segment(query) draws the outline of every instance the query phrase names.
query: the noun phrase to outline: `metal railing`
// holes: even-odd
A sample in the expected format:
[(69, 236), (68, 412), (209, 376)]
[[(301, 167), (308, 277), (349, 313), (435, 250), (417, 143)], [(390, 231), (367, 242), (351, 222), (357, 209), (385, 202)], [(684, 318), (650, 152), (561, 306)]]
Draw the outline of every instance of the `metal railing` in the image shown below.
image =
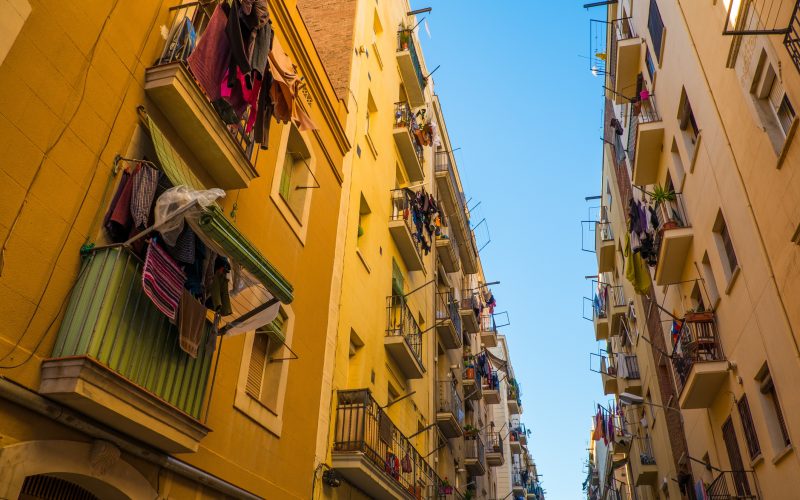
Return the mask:
[(443, 481), (418, 451), (394, 424), (383, 409), (372, 397), (369, 389), (338, 390), (335, 435), (333, 453), (360, 452), (390, 479), (396, 481), (415, 498), (429, 497), (436, 492)]
[[(436, 240), (442, 240), (447, 241), (452, 247), (457, 259), (461, 258), (460, 257), (457, 241), (454, 237), (451, 227), (447, 218), (441, 215), (441, 220), (442, 224), (436, 228)], [(442, 207), (441, 202), (439, 202), (439, 207)]]
[(413, 31), (409, 29), (402, 29), (398, 31), (397, 38), (398, 42), (397, 51), (400, 52), (407, 50), (410, 55), (418, 81), (420, 87), (424, 89), (427, 81), (422, 71), (421, 64), (417, 51)]
[(436, 304), (435, 313), (437, 322), (442, 322), (448, 320), (452, 321), (457, 333), (458, 338), (461, 338), (462, 334), (462, 330), (461, 317), (459, 313), (458, 303), (454, 298), (452, 292), (441, 292), (436, 294)]
[(641, 100), (637, 103), (639, 108), (637, 117), (639, 124), (658, 122), (662, 120), (658, 113), (654, 94), (650, 94), (645, 100)]
[(485, 450), (482, 438), (478, 435), (464, 436), (465, 450), (465, 459), (477, 459), (480, 464), (485, 464)]
[(638, 126), (639, 122), (638, 118), (633, 114), (634, 104), (630, 104), (629, 109), (629, 115), (627, 131), (628, 136), (627, 139), (627, 146), (626, 150), (629, 160), (631, 166), (633, 166), (635, 161), (635, 154), (637, 139)]
[[(412, 202), (409, 197), (413, 194), (406, 189), (392, 189), (390, 193), (392, 205), (392, 211), (390, 215), (390, 221), (403, 221), (412, 237), (413, 243), (416, 251), (421, 257), (423, 250), (419, 235), (423, 231), (421, 218), (414, 214)], [(420, 225), (419, 231), (417, 227), (417, 220)]]
[(688, 216), (682, 193), (675, 191), (673, 200), (665, 200), (657, 203), (655, 208), (658, 221), (659, 232), (670, 229), (679, 228), (690, 227)]
[(53, 358), (87, 356), (191, 416), (199, 419), (212, 362), (213, 344), (210, 321), (205, 322), (196, 358), (192, 358), (179, 347), (179, 331), (166, 316), (158, 310), (142, 289), (142, 261), (130, 251), (118, 245), (90, 251), (83, 259), (81, 271), (70, 297), (52, 353)]
[(464, 407), (462, 399), (457, 390), (457, 382), (454, 380), (445, 380), (441, 381), (437, 381), (437, 412), (442, 413), (451, 413), (456, 419), (461, 426), (463, 426), (464, 420)]
[(422, 332), (412, 312), (408, 306), (405, 296), (392, 295), (387, 297), (387, 323), (386, 336), (402, 336), (421, 367), (424, 367), (422, 357)]
[(606, 206), (601, 206), (598, 220), (596, 221), (596, 225), (595, 230), (598, 231), (599, 237), (602, 242), (613, 241), (614, 239), (612, 228), (609, 220), (608, 211)]
[(709, 500), (758, 500), (761, 498), (755, 473), (749, 469), (745, 471), (725, 471), (720, 473), (706, 489)]
[(617, 56), (617, 52), (618, 42), (632, 38), (636, 36), (632, 28), (629, 17), (612, 20), (609, 24), (611, 29), (610, 46), (610, 50), (608, 56), (609, 61), (606, 68), (611, 84), (611, 88), (614, 88), (615, 82), (615, 71)]
[(496, 324), (494, 318), (494, 316), (487, 311), (481, 315), (480, 320), (480, 329), (482, 333), (489, 333), (496, 334), (497, 332)]
[(702, 312), (700, 313), (687, 313), (683, 321), (679, 338), (674, 346), (674, 351), (671, 357), (676, 376), (675, 378), (678, 394), (680, 394), (690, 374), (692, 367), (697, 363), (720, 361), (725, 359), (719, 339), (716, 327), (714, 312)]
[(655, 456), (653, 451), (652, 440), (648, 435), (644, 437), (637, 437), (638, 444), (639, 459), (641, 465), (656, 465), (656, 461)]
[(403, 101), (394, 103), (394, 128), (407, 128), (412, 140), (415, 152), (421, 164), (424, 160), (423, 146), (416, 134), (421, 130), (413, 112), (408, 103)]
[[(154, 63), (153, 67), (179, 63), (191, 74), (191, 69), (187, 61), (198, 41), (203, 35), (217, 1), (212, 0), (208, 2), (191, 2), (168, 9), (173, 17), (167, 24), (170, 28), (160, 56)], [(255, 147), (254, 128), (247, 132), (247, 125), (252, 109), (248, 106), (241, 116), (235, 116), (231, 109), (231, 113), (220, 113), (220, 109), (209, 98), (202, 86), (198, 85), (233, 138), (239, 145), (246, 157), (254, 164), (258, 149)]]
[(633, 354), (619, 354), (618, 364), (624, 365), (624, 367), (621, 366), (618, 372), (625, 379), (640, 379), (640, 373), (637, 356)]
[(503, 438), (501, 432), (489, 432), (487, 438), (487, 444), (490, 452), (504, 454), (503, 445)]
[(525, 488), (526, 486), (522, 472), (519, 468), (515, 467), (512, 470), (512, 485), (517, 488)]
[(792, 14), (787, 33), (785, 34), (783, 42), (798, 72), (800, 72), (800, 1), (796, 1)]
[[(462, 289), (461, 294), (460, 309), (467, 309), (474, 310), (474, 306), (480, 303), (480, 296), (475, 289)], [(477, 300), (473, 301), (473, 296)]]

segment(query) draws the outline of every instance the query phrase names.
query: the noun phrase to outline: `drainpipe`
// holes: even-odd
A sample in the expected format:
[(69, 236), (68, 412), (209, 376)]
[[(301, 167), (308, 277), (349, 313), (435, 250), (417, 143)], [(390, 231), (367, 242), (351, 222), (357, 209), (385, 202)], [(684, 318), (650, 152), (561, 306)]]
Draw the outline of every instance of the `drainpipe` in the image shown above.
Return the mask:
[(101, 439), (112, 443), (125, 452), (147, 461), (157, 466), (175, 473), (194, 482), (215, 490), (227, 496), (243, 500), (261, 500), (262, 498), (217, 477), (203, 471), (187, 463), (160, 452), (142, 446), (102, 427), (92, 422), (84, 416), (50, 400), (36, 393), (13, 382), (5, 377), (0, 377), (0, 397), (46, 417), (54, 421), (97, 439)]

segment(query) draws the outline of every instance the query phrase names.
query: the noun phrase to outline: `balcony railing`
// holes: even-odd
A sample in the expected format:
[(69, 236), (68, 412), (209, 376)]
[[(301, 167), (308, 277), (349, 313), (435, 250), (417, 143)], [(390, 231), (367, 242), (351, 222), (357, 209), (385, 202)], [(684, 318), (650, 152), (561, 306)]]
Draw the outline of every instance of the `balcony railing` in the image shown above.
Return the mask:
[(87, 357), (196, 419), (200, 418), (212, 360), (213, 345), (208, 345), (212, 325), (206, 320), (196, 357), (192, 358), (179, 347), (179, 330), (155, 306), (142, 289), (142, 260), (121, 245), (91, 251), (84, 259), (80, 275), (71, 295), (52, 353), (52, 358)]
[(469, 435), (464, 437), (465, 443), (465, 458), (477, 460), (481, 464), (485, 464), (485, 452), (484, 443), (481, 437), (477, 435)]
[(459, 311), (458, 303), (454, 298), (452, 292), (441, 292), (436, 294), (435, 310), (436, 322), (441, 323), (450, 320), (455, 329), (458, 340), (462, 338), (462, 329), (461, 318)]
[(617, 364), (619, 365), (618, 370), (618, 374), (621, 378), (628, 379), (640, 379), (640, 373), (637, 356), (630, 354), (619, 354)]
[(487, 439), (487, 444), (491, 452), (496, 453), (503, 453), (503, 438), (501, 432), (489, 432)]
[(437, 413), (450, 413), (455, 417), (459, 425), (463, 427), (464, 419), (464, 407), (462, 399), (457, 390), (457, 384), (452, 380), (445, 380), (437, 382), (438, 389), (437, 394)]
[(456, 200), (458, 216), (460, 218), (466, 214), (466, 203), (463, 196), (459, 190), (459, 185), (456, 177), (455, 170), (450, 159), (451, 151), (437, 151), (434, 160), (435, 168), (435, 172), (444, 172), (448, 175)]
[(607, 70), (611, 84), (609, 88), (614, 88), (615, 80), (615, 70), (617, 58), (617, 49), (619, 41), (630, 39), (635, 37), (629, 17), (616, 19), (611, 21), (609, 26), (611, 30), (609, 60), (607, 66)]
[(648, 436), (644, 437), (638, 437), (637, 439), (638, 443), (639, 459), (640, 464), (644, 466), (656, 465), (656, 461), (651, 438)]
[(668, 200), (662, 201), (656, 205), (656, 211), (659, 229), (659, 233), (671, 229), (690, 227), (688, 216), (682, 193), (674, 193), (674, 200)]
[(516, 467), (512, 468), (512, 484), (515, 489), (522, 489), (526, 487), (526, 483), (524, 479), (524, 476), (521, 470)]
[(701, 313), (689, 313), (685, 316), (678, 341), (675, 343), (672, 361), (676, 376), (676, 382), (678, 394), (682, 392), (693, 366), (698, 363), (718, 361), (724, 361), (725, 359), (719, 339), (713, 312), (703, 312)]
[(394, 105), (394, 128), (407, 128), (412, 138), (413, 146), (420, 164), (424, 162), (424, 156), (423, 147), (418, 136), (422, 131), (419, 126), (414, 113), (407, 102), (396, 102)]
[(719, 474), (706, 489), (709, 500), (758, 500), (762, 497), (759, 491), (756, 475), (753, 471), (724, 471)]
[(397, 38), (398, 43), (397, 47), (397, 51), (400, 52), (408, 51), (409, 52), (414, 69), (420, 88), (425, 88), (427, 82), (422, 70), (414, 39), (413, 31), (409, 29), (402, 29), (398, 31)]
[[(189, 56), (209, 24), (210, 14), (217, 2), (212, 1), (201, 6), (196, 2), (189, 2), (170, 9), (173, 17), (167, 25), (172, 27), (160, 56), (152, 67), (163, 66), (179, 62), (191, 75), (191, 70), (187, 61)], [(254, 135), (254, 127), (247, 133), (246, 128), (252, 110), (249, 106), (240, 117), (236, 117), (231, 113), (220, 113), (221, 109), (206, 96), (209, 102), (214, 109), (222, 122), (226, 124), (227, 129), (233, 138), (240, 146), (245, 156), (253, 163), (258, 150), (255, 146)], [(192, 32), (196, 34), (196, 42), (190, 41)]]
[(387, 297), (387, 328), (386, 332), (387, 336), (400, 336), (404, 338), (406, 343), (421, 366), (423, 366), (422, 353), (422, 332), (412, 312), (407, 304), (406, 298), (403, 296), (392, 295)]
[(334, 455), (338, 453), (360, 452), (390, 481), (395, 481), (414, 498), (430, 498), (443, 482), (410, 441), (394, 424), (383, 409), (372, 397), (368, 389), (338, 391), (335, 436), (333, 451)]
[[(424, 229), (417, 230), (414, 220), (413, 210), (409, 192), (405, 189), (393, 189), (391, 193), (392, 211), (390, 217), (390, 222), (397, 221), (403, 222), (408, 232), (403, 238), (407, 239), (410, 237), (411, 241), (403, 244), (407, 246), (410, 245), (417, 254), (418, 259), (412, 259), (404, 255), (404, 260), (407, 260), (407, 265), (412, 261), (416, 262), (417, 260), (421, 261), (423, 250), (422, 242), (419, 234), (424, 233)], [(401, 252), (405, 249), (401, 246), (401, 242), (398, 242)]]

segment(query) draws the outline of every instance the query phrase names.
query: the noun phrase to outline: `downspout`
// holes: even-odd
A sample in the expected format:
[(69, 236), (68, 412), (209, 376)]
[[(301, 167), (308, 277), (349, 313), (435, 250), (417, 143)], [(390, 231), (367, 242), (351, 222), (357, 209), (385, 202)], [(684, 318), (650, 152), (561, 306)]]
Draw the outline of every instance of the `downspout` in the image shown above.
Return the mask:
[(112, 443), (125, 452), (212, 489), (224, 495), (243, 500), (260, 500), (263, 498), (256, 495), (182, 461), (158, 451), (144, 447), (105, 428), (92, 422), (84, 416), (13, 382), (5, 377), (0, 377), (0, 397), (75, 430), (97, 439), (101, 439)]
[(710, 91), (711, 85), (688, 23), (681, 0), (677, 1), (678, 6), (694, 53), (700, 66), (701, 72), (712, 101), (714, 105), (714, 109), (722, 129), (727, 146), (730, 150), (738, 181), (742, 188), (748, 211), (755, 227), (760, 248), (764, 255), (769, 271), (769, 278), (775, 289), (785, 323), (788, 327), (796, 357), (800, 358), (800, 346), (795, 335), (779, 286), (776, 280), (773, 266), (765, 244), (763, 235), (757, 221), (749, 194), (745, 186), (744, 179), (726, 128), (725, 123), (722, 119), (714, 93)]

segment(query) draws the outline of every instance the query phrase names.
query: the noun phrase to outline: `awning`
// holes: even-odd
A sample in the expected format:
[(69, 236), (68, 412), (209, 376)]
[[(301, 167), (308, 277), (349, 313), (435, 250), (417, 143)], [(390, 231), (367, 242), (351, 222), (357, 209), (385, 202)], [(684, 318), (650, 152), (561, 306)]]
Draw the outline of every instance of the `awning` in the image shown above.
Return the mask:
[[(204, 208), (199, 208), (186, 217), (201, 240), (242, 267), (253, 278), (264, 286), (271, 296), (286, 304), (291, 303), (293, 299), (293, 287), (244, 235), (225, 216), (221, 208), (216, 203)], [(148, 115), (146, 120), (161, 168), (174, 186), (184, 185), (193, 190), (203, 190), (207, 189), (168, 141), (155, 123)]]

